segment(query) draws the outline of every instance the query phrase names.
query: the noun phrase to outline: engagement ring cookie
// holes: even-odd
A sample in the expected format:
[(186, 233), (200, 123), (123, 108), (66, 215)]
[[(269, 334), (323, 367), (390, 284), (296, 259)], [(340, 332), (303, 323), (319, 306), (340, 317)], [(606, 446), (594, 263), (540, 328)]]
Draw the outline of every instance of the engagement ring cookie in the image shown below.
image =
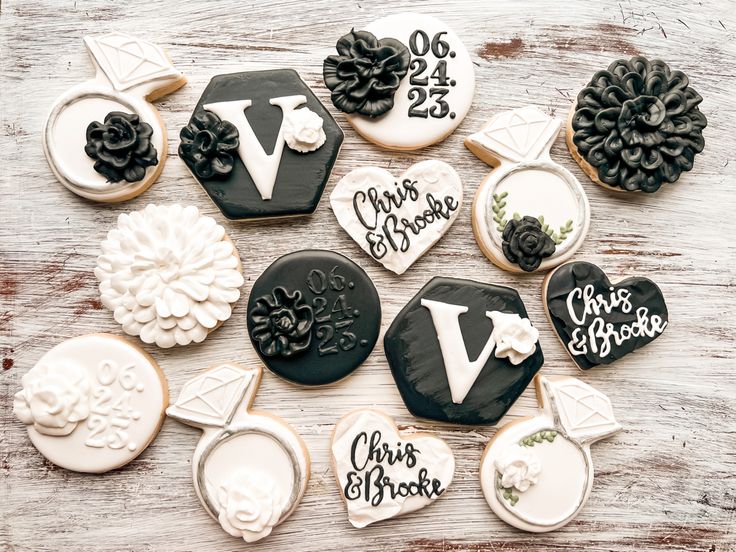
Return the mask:
[(459, 279), (435, 277), (401, 310), (385, 334), (384, 345), (387, 360), (403, 400), (410, 412), (418, 417), (460, 424), (496, 424), (524, 390), (543, 364), (544, 359), (538, 339), (538, 331), (530, 322), (519, 294), (511, 288)]
[(695, 155), (703, 151), (705, 143), (702, 133), (707, 124), (706, 116), (698, 108), (703, 99), (689, 84), (689, 79), (683, 72), (671, 69), (665, 62), (636, 56), (628, 60), (623, 59), (615, 61), (606, 70), (598, 71), (578, 95), (569, 117), (566, 140), (570, 152), (583, 170), (595, 183), (614, 191), (632, 191), (655, 192), (665, 183), (675, 183), (685, 171), (693, 169)]
[(210, 333), (230, 317), (233, 305), (240, 296), (240, 288), (244, 282), (239, 254), (223, 229), (213, 218), (201, 215), (196, 207), (175, 205), (168, 206), (149, 205), (143, 210), (119, 215), (117, 227), (111, 230), (101, 245), (102, 253), (98, 258), (95, 270), (103, 305), (110, 309), (125, 333), (136, 336), (146, 343), (153, 343), (163, 348), (202, 342)]
[(414, 164), (397, 179), (389, 171), (376, 167), (367, 167), (353, 170), (340, 180), (330, 196), (332, 209), (340, 224), (365, 252), (396, 274), (402, 274), (440, 239), (455, 221), (461, 207), (463, 194), (462, 182), (453, 168), (443, 161), (430, 160)]
[(212, 78), (196, 106), (188, 124), (180, 133), (179, 155), (195, 178), (226, 217), (235, 220), (291, 216), (312, 213), (318, 205), (343, 141), (342, 131), (326, 109), (293, 69), (281, 69), (218, 75)]
[(300, 385), (323, 385), (345, 378), (361, 365), (371, 352), (378, 338), (381, 320), (381, 308), (379, 296), (370, 278), (359, 266), (340, 254), (322, 250), (305, 250), (285, 255), (270, 265), (256, 281), (249, 297), (247, 325), (252, 344), (266, 366), (278, 376)]
[(416, 150), (442, 141), (457, 128), (469, 110), (473, 99), (475, 80), (473, 63), (467, 50), (458, 37), (446, 24), (431, 16), (413, 13), (403, 13), (382, 18), (359, 30), (354, 29), (340, 38), (336, 44), (337, 54), (325, 58), (323, 66), (323, 76), (334, 106), (345, 113), (350, 124), (367, 140), (392, 150)]
[(548, 316), (559, 338), (570, 356), (580, 369), (586, 370), (601, 364), (609, 364), (655, 340), (668, 326), (668, 311), (661, 291), (657, 285), (648, 278), (638, 277), (627, 278), (613, 285), (605, 274), (598, 266), (585, 262), (570, 262), (559, 267), (548, 275), (543, 285), (543, 301)]
[(393, 420), (384, 414), (374, 410), (364, 409), (354, 411), (338, 421), (333, 432), (331, 448), (333, 467), (341, 494), (347, 505), (348, 519), (354, 527), (361, 528), (373, 523), (418, 510), (432, 503), (444, 493), (452, 481), (455, 467), (454, 455), (448, 445), (439, 438), (420, 433), (399, 432)]
[(63, 185), (76, 194), (91, 200), (103, 202), (121, 202), (135, 197), (150, 187), (162, 171), (167, 153), (166, 129), (159, 114), (151, 102), (178, 89), (186, 83), (186, 78), (174, 68), (163, 49), (148, 42), (115, 32), (110, 34), (84, 39), (96, 69), (96, 78), (73, 87), (58, 98), (52, 107), (46, 123), (43, 143), (45, 155), (54, 174)]
[(50, 349), (22, 379), (22, 389), (14, 395), (13, 412), (27, 427), (29, 437), (38, 451), (52, 463), (70, 470), (89, 473), (102, 473), (124, 466), (140, 455), (159, 433), (168, 401), (168, 390), (165, 376), (153, 358), (140, 348), (120, 338), (107, 334), (92, 334), (67, 340)]
[(310, 473), (310, 459), (305, 444), (297, 433), (283, 420), (269, 413), (254, 411), (250, 408), (260, 383), (261, 368), (246, 369), (234, 364), (224, 364), (190, 380), (184, 387), (176, 403), (167, 409), (167, 415), (184, 423), (204, 430), (191, 461), (195, 491), (206, 511), (219, 522), (223, 530), (250, 543), (263, 539), (290, 516), (299, 503), (306, 489)]
[(472, 226), (478, 245), (489, 260), (501, 268), (513, 272), (529, 272), (552, 268), (569, 259), (579, 248), (586, 236), (590, 220), (590, 210), (587, 196), (577, 179), (566, 169), (550, 159), (549, 151), (561, 127), (561, 121), (550, 117), (533, 106), (496, 114), (482, 129), (465, 140), (466, 147), (494, 169), (481, 184), (475, 196), (472, 212)]
[(575, 378), (537, 376), (535, 381), (540, 410), (535, 417), (518, 420), (501, 428), (487, 446), (480, 463), (480, 480), (484, 495), (493, 512), (508, 524), (523, 530), (533, 532), (547, 532), (560, 528), (574, 519), (583, 508), (591, 492), (594, 474), (590, 448), (591, 444), (618, 432), (621, 428), (614, 417), (610, 400), (599, 391)]

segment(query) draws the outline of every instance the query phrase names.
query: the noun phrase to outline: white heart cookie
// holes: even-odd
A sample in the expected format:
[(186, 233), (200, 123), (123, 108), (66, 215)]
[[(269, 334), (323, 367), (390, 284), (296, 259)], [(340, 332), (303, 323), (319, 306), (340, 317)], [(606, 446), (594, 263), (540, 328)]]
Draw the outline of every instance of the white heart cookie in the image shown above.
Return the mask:
[(413, 165), (397, 179), (387, 170), (376, 167), (366, 167), (353, 170), (340, 180), (330, 196), (331, 205), (339, 223), (358, 244), (373, 258), (397, 274), (402, 274), (444, 235), (456, 219), (462, 204), (463, 189), (460, 177), (449, 164), (436, 160), (426, 160)]
[(354, 411), (338, 421), (334, 430), (331, 448), (334, 468), (341, 492), (347, 504), (349, 522), (358, 529), (373, 523), (420, 509), (430, 504), (443, 494), (452, 481), (455, 465), (453, 453), (447, 444), (441, 439), (424, 434), (402, 437), (392, 419), (378, 411), (364, 409)]

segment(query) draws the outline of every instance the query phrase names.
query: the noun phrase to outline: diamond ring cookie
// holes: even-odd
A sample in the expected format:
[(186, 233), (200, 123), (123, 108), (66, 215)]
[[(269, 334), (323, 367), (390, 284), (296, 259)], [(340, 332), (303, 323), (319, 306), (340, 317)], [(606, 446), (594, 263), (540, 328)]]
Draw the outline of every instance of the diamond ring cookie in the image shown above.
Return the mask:
[(535, 381), (540, 410), (536, 416), (515, 421), (501, 428), (487, 446), (480, 463), (480, 481), (486, 500), (495, 514), (508, 524), (528, 532), (546, 532), (555, 530), (572, 521), (583, 508), (591, 492), (594, 474), (590, 445), (617, 432), (622, 428), (614, 418), (610, 400), (599, 391), (575, 378), (536, 376)]
[(192, 471), (195, 491), (207, 513), (218, 521), (224, 531), (249, 543), (265, 538), (291, 515), (298, 505), (306, 489), (310, 474), (310, 456), (302, 439), (285, 421), (271, 414), (250, 409), (259, 385), (262, 371), (260, 367), (247, 369), (229, 362), (208, 371), (186, 383), (175, 403), (167, 409), (167, 415), (183, 423), (202, 429), (203, 433), (195, 450), (192, 462)]
[(473, 63), (467, 50), (458, 37), (446, 24), (432, 16), (414, 13), (402, 13), (380, 19), (359, 30), (351, 30), (336, 42), (337, 55), (326, 57), (323, 66), (323, 76), (334, 106), (343, 112), (354, 129), (366, 139), (389, 149), (403, 151), (419, 149), (442, 141), (456, 129), (469, 111), (474, 94), (475, 78)]
[(294, 70), (280, 69), (219, 75), (212, 78), (202, 94), (186, 127), (181, 130), (178, 152), (194, 177), (226, 217), (235, 220), (242, 220), (310, 214), (316, 209), (337, 157), (344, 137), (341, 129), (315, 95)]
[(340, 180), (330, 196), (330, 202), (334, 213), (340, 224), (366, 253), (396, 274), (402, 274), (446, 233), (457, 217), (462, 203), (463, 189), (460, 177), (449, 164), (436, 160), (429, 160), (414, 164), (396, 179), (389, 171), (376, 167), (366, 167), (353, 170)]
[(333, 432), (331, 448), (332, 465), (342, 497), (346, 502), (349, 522), (357, 528), (424, 508), (442, 496), (452, 482), (455, 466), (454, 454), (443, 440), (427, 434), (399, 431), (393, 420), (377, 410), (363, 409), (351, 412), (338, 421)]
[(580, 369), (586, 370), (602, 364), (609, 364), (646, 345), (661, 335), (668, 325), (668, 311), (661, 289), (650, 279), (642, 277), (629, 277), (615, 284), (611, 283), (603, 270), (591, 263), (578, 261), (561, 265), (546, 277), (543, 286), (543, 301), (548, 317), (565, 349)]
[(580, 247), (586, 236), (590, 221), (590, 209), (587, 197), (581, 185), (572, 173), (550, 159), (549, 151), (561, 127), (561, 121), (548, 116), (535, 107), (526, 107), (497, 114), (482, 129), (465, 140), (465, 145), (482, 160), (494, 168), (477, 190), (472, 209), (472, 226), (478, 245), (487, 258), (502, 269), (513, 272), (530, 272), (550, 269), (568, 260)]
[(22, 389), (14, 395), (13, 409), (17, 417), (27, 425), (28, 435), (38, 451), (52, 463), (70, 470), (89, 473), (102, 473), (124, 466), (140, 455), (158, 434), (168, 402), (168, 390), (165, 376), (154, 359), (139, 347), (110, 334), (92, 334), (66, 340), (46, 352), (34, 367), (22, 377)]
[(329, 384), (348, 376), (366, 360), (378, 339), (381, 320), (381, 308), (379, 296), (371, 279), (359, 266), (340, 254), (323, 250), (304, 250), (285, 255), (273, 262), (254, 283), (249, 299), (247, 325), (251, 342), (267, 368), (279, 376), (294, 383), (308, 386)]
[(541, 367), (544, 361), (537, 330), (530, 322), (519, 294), (511, 288), (461, 279), (435, 277), (422, 288), (399, 313), (385, 334), (384, 347), (387, 359), (401, 396), (408, 410), (416, 416), (438, 421), (462, 424), (496, 424), (518, 398)]
[(703, 151), (705, 143), (702, 132), (707, 124), (706, 116), (698, 108), (703, 99), (689, 84), (689, 79), (682, 71), (672, 69), (664, 61), (636, 56), (628, 60), (622, 59), (615, 61), (605, 70), (598, 71), (580, 92), (569, 115), (566, 141), (573, 158), (594, 182), (610, 190), (622, 192), (631, 191), (656, 192), (663, 184), (676, 182), (682, 174), (693, 169), (695, 155)]
[(166, 128), (158, 112), (151, 102), (178, 89), (186, 83), (186, 78), (175, 68), (162, 48), (143, 40), (116, 32), (96, 37), (84, 37), (85, 44), (92, 58), (96, 71), (95, 78), (72, 87), (56, 100), (46, 122), (43, 144), (46, 158), (57, 179), (72, 192), (91, 200), (102, 202), (120, 202), (136, 197), (150, 187), (162, 172), (167, 152)]
[(233, 304), (240, 298), (240, 288), (244, 282), (241, 263), (237, 250), (223, 229), (213, 218), (201, 215), (196, 207), (175, 205), (168, 206), (149, 205), (143, 210), (119, 215), (117, 226), (110, 231), (101, 245), (102, 253), (98, 258), (95, 270), (103, 305), (112, 311), (115, 319), (126, 333), (163, 348), (202, 342), (210, 332), (217, 328), (231, 316)]

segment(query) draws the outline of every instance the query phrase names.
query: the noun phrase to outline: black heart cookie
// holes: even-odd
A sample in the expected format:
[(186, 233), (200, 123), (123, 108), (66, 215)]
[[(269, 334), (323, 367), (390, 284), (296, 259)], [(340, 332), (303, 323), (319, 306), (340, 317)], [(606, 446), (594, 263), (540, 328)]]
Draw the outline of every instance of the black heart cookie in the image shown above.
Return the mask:
[(631, 277), (612, 285), (604, 272), (596, 265), (586, 262), (572, 262), (560, 266), (546, 278), (543, 289), (543, 299), (548, 316), (563, 344), (579, 368), (586, 370), (601, 364), (609, 364), (656, 339), (668, 325), (668, 312), (661, 290), (653, 281), (643, 277)]

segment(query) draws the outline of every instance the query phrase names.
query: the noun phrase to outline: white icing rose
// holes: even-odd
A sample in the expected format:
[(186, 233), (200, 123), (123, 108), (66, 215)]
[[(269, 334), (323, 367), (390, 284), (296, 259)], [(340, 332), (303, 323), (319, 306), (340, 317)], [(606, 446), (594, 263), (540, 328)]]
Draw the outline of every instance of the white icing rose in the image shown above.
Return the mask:
[(142, 340), (165, 348), (203, 341), (211, 330), (230, 317), (233, 303), (238, 300), (244, 279), (239, 269), (239, 259), (233, 244), (225, 238), (225, 230), (213, 218), (200, 215), (196, 207), (148, 205), (144, 210), (119, 215), (117, 228), (112, 229), (101, 245), (103, 254), (98, 257), (95, 274), (99, 281), (102, 304), (114, 312), (114, 318), (129, 335), (139, 335)]
[(528, 318), (522, 318), (516, 313), (510, 314), (493, 310), (490, 314), (493, 325), (493, 329), (491, 337), (495, 342), (495, 357), (500, 358), (508, 358), (513, 365), (518, 365), (535, 352), (539, 334), (538, 330), (532, 326)]
[(299, 109), (293, 110), (286, 115), (284, 119), (284, 136), (287, 146), (291, 149), (303, 153), (314, 151), (320, 148), (326, 142), (326, 136), (323, 127), (323, 119), (317, 114), (308, 108), (304, 107)]
[(90, 383), (88, 373), (84, 368), (68, 362), (63, 362), (56, 364), (38, 364), (22, 377), (22, 390), (15, 394), (13, 409), (17, 417), (25, 424), (32, 424), (39, 433), (55, 436), (64, 436), (72, 433), (80, 421), (85, 420), (89, 414)]
[(220, 510), (218, 519), (223, 529), (232, 536), (241, 537), (247, 542), (255, 542), (269, 535), (281, 516), (282, 512), (282, 496), (277, 482), (268, 474), (251, 470), (241, 470), (228, 479), (218, 490), (218, 499)]
[(530, 448), (517, 445), (512, 445), (506, 449), (503, 455), (496, 459), (495, 466), (498, 471), (501, 475), (501, 483), (502, 487), (507, 489), (512, 487), (516, 488), (519, 492), (524, 492), (528, 490), (530, 486), (537, 483), (541, 472), (541, 464), (537, 456)]

